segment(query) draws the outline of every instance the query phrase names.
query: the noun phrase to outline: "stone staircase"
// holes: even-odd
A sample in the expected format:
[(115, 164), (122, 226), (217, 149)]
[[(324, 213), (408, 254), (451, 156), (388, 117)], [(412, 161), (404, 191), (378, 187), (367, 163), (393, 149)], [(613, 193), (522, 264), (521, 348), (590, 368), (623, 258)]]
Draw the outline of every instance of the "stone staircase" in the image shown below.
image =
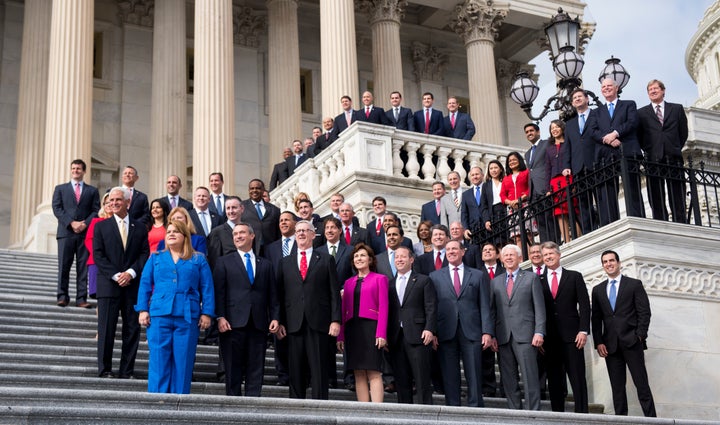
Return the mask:
[[(228, 397), (224, 395), (224, 384), (218, 382), (215, 372), (218, 358), (217, 347), (198, 345), (191, 395), (148, 394), (146, 380), (101, 379), (97, 377), (96, 358), (96, 324), (95, 309), (62, 308), (55, 306), (56, 262), (55, 256), (0, 250), (0, 391), (0, 423), (47, 424), (130, 424), (134, 423), (173, 424), (255, 423), (274, 424), (434, 424), (443, 423), (466, 424), (546, 424), (682, 423), (668, 420), (625, 419), (607, 415), (542, 412), (523, 412), (504, 409), (506, 402), (503, 398), (485, 398), (486, 408), (446, 407), (442, 396), (435, 396), (435, 406), (396, 405), (394, 395), (387, 394), (384, 404), (358, 404), (354, 393), (344, 389), (330, 389), (330, 401), (289, 400), (287, 387), (276, 386), (272, 352), (268, 350), (263, 398)], [(136, 371), (141, 379), (147, 369), (148, 351), (143, 333), (136, 363)], [(120, 346), (116, 342), (114, 359), (120, 359)], [(593, 412), (602, 412), (602, 406), (592, 405)], [(549, 402), (543, 402), (543, 410), (549, 410)], [(338, 371), (342, 370), (341, 360), (338, 356)]]

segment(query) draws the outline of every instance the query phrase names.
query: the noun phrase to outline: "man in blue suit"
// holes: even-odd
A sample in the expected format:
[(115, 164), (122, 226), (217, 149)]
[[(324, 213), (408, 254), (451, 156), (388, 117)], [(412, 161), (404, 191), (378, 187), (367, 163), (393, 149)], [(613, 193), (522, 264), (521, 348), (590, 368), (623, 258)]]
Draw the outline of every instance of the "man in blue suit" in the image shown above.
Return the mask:
[(471, 187), (463, 192), (461, 198), (461, 222), (465, 230), (464, 238), (469, 238), (472, 234), (473, 230), (477, 229), (481, 231), (484, 229), (484, 223), (490, 220), (489, 212), (487, 206), (483, 205), (481, 201), (483, 172), (479, 166), (472, 166), (469, 172)]
[(253, 249), (254, 232), (252, 226), (242, 222), (235, 225), (232, 232), (237, 252), (231, 253), (218, 259), (213, 274), (215, 285), (216, 309), (218, 328), (220, 335), (220, 346), (225, 367), (226, 395), (242, 395), (241, 386), (245, 377), (245, 396), (260, 397), (263, 379), (267, 331), (274, 334), (279, 331), (279, 307), (274, 270), (269, 260), (254, 256)]
[(432, 185), (432, 191), (434, 200), (423, 204), (421, 208), (421, 221), (429, 220), (434, 224), (441, 224), (440, 218), (443, 210), (442, 199), (446, 193), (446, 191), (444, 183), (440, 181), (435, 181)]
[(376, 106), (373, 104), (374, 98), (373, 94), (366, 90), (362, 95), (363, 108), (357, 112), (357, 120), (360, 121), (386, 125), (392, 125), (391, 121), (386, 117), (384, 109)]
[(448, 100), (447, 106), (449, 113), (444, 119), (445, 136), (463, 140), (471, 140), (475, 133), (476, 132), (474, 124), (470, 116), (463, 112), (459, 112), (459, 108), (460, 106), (456, 97), (450, 97)]
[(58, 269), (57, 305), (63, 307), (67, 306), (69, 302), (69, 276), (74, 258), (76, 262), (76, 306), (83, 308), (91, 307), (87, 300), (87, 269), (86, 264), (89, 254), (84, 244), (87, 228), (92, 218), (96, 216), (100, 207), (98, 189), (82, 181), (86, 171), (86, 163), (80, 159), (71, 161), (71, 181), (55, 186), (52, 202), (53, 212), (58, 221), (57, 235), (58, 251)]
[(421, 133), (443, 136), (445, 135), (445, 130), (443, 124), (443, 117), (442, 112), (433, 108), (434, 97), (432, 93), (426, 91), (422, 96), (422, 100), (423, 108), (414, 114), (414, 121), (415, 131)]
[(437, 294), (437, 335), (438, 353), (443, 379), (446, 405), (460, 406), (460, 359), (462, 359), (467, 385), (467, 406), (483, 407), (482, 384), (482, 350), (491, 348), (492, 337), (495, 333), (490, 301), (490, 281), (486, 274), (478, 270), (463, 266), (462, 258), (464, 250), (459, 241), (451, 240), (446, 245), (447, 266), (433, 272), (429, 275)]
[(345, 95), (341, 97), (341, 103), (343, 111), (334, 118), (334, 123), (338, 136), (353, 123), (358, 120), (357, 119), (356, 111), (352, 108), (352, 100), (349, 95)]
[(399, 91), (395, 91), (390, 94), (390, 102), (392, 107), (386, 112), (386, 116), (390, 123), (389, 125), (393, 125), (397, 129), (402, 130), (413, 131), (415, 130), (413, 114), (411, 109), (401, 106), (402, 96)]
[[(630, 171), (628, 175), (628, 181), (623, 182), (624, 194), (628, 201), (627, 215), (631, 216), (640, 217), (644, 216), (644, 211), (641, 193), (639, 172), (631, 170), (639, 166), (632, 161), (640, 158), (642, 154), (636, 132), (637, 128), (637, 109), (634, 101), (617, 99), (619, 88), (614, 80), (607, 78), (601, 82), (601, 92), (607, 103), (599, 105), (595, 112), (595, 119), (591, 128), (594, 142), (598, 145), (596, 153), (596, 162), (608, 164), (624, 156), (629, 162)], [(617, 178), (598, 188), (598, 196), (600, 224), (605, 225), (618, 219), (619, 215), (617, 194), (618, 187)]]

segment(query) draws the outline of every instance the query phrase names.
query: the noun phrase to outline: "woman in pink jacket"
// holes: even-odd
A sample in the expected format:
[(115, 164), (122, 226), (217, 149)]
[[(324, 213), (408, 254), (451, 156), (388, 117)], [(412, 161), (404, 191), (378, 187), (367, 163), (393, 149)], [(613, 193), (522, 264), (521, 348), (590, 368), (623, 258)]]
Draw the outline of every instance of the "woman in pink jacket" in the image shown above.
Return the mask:
[(386, 346), (388, 314), (388, 280), (386, 276), (376, 273), (376, 261), (373, 250), (362, 242), (355, 246), (352, 255), (353, 265), (358, 274), (345, 282), (342, 303), (342, 326), (338, 341), (338, 347), (342, 352), (346, 347), (346, 368), (354, 371), (356, 383), (356, 393), (358, 401), (383, 402), (384, 390), (382, 375), (383, 350)]

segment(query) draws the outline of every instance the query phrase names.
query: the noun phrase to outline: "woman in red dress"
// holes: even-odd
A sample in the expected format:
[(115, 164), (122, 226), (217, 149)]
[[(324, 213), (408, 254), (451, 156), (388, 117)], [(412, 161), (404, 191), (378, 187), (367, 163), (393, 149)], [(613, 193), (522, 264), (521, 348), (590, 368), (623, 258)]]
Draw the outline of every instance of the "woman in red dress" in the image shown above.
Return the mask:
[[(526, 204), (529, 198), (529, 172), (522, 156), (519, 152), (513, 151), (508, 154), (506, 161), (506, 175), (503, 179), (501, 189), (500, 196), (503, 203), (508, 209), (508, 215), (513, 214)], [(516, 245), (521, 246), (521, 235), (519, 226), (515, 226), (511, 231), (510, 237), (515, 240)], [(529, 222), (525, 224), (528, 231), (528, 238), (531, 238), (536, 227)], [(522, 221), (530, 221), (530, 219), (526, 220), (524, 217)]]
[[(572, 182), (571, 170), (563, 167), (565, 156), (570, 154), (564, 138), (565, 123), (560, 120), (552, 120), (549, 130), (551, 135), (548, 141), (549, 143), (545, 152), (546, 168), (547, 195), (554, 194), (553, 200), (556, 205), (554, 209), (554, 215), (557, 219), (561, 234), (561, 239), (560, 243), (571, 241), (571, 236), (569, 224), (569, 209), (566, 194), (566, 188), (568, 184)], [(577, 206), (577, 200), (574, 200), (574, 207), (576, 216), (579, 212)], [(580, 235), (579, 223), (576, 221), (576, 230), (578, 235)]]

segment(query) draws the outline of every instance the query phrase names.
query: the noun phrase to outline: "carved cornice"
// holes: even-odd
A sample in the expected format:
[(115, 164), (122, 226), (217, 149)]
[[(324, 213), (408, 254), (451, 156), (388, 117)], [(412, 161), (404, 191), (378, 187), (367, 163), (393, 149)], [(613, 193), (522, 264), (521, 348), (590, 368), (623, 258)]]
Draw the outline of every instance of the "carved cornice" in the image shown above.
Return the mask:
[(152, 27), (154, 18), (154, 0), (118, 0), (118, 15), (123, 23), (138, 25), (148, 27)]
[(267, 29), (267, 16), (261, 15), (258, 11), (246, 6), (233, 6), (233, 35), (234, 43), (247, 47), (257, 48), (259, 44), (259, 36)]
[(427, 80), (442, 81), (444, 72), (449, 60), (448, 55), (439, 51), (437, 47), (418, 42), (412, 42), (413, 67), (415, 76), (419, 80)]
[(466, 0), (462, 3), (457, 5), (455, 9), (456, 16), (451, 22), (449, 27), (461, 36), (466, 44), (475, 41), (489, 41), (494, 42), (497, 37), (499, 28), (508, 12), (508, 8), (495, 7), (492, 0)]
[(355, 10), (367, 14), (370, 24), (374, 24), (383, 21), (392, 21), (399, 24), (404, 17), (405, 11), (408, 4), (408, 0), (355, 0)]

